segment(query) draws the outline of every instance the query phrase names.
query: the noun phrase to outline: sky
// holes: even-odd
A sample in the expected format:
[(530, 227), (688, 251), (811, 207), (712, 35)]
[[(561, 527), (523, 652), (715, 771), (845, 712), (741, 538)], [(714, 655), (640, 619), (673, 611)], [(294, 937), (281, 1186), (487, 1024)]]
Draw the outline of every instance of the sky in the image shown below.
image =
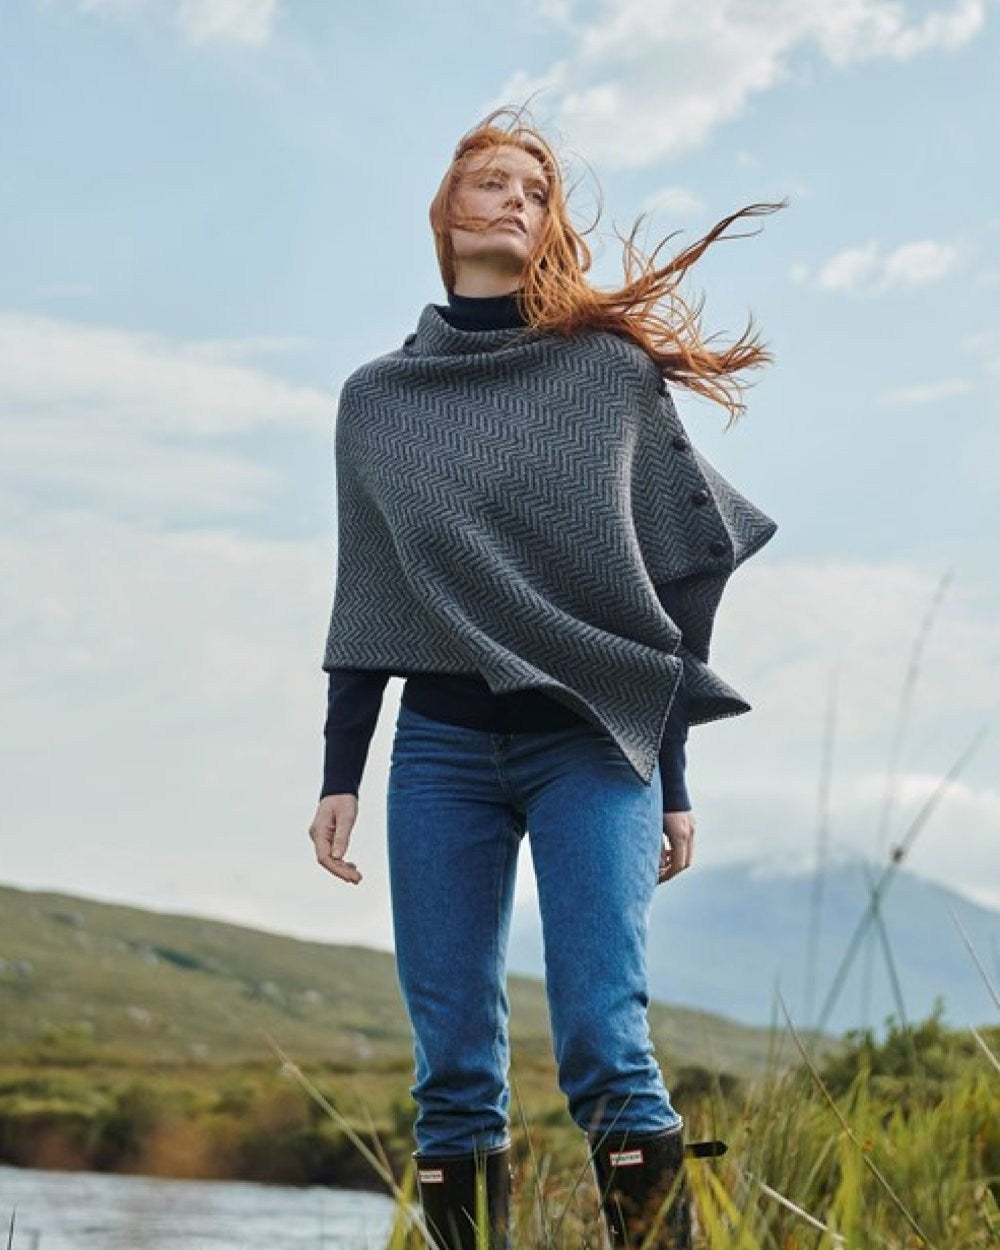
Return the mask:
[[(428, 302), (445, 302), (426, 211), (459, 138), (495, 106), (524, 104), (561, 153), (577, 226), (592, 226), (593, 284), (610, 290), (622, 282), (622, 236), (643, 213), (639, 244), (678, 251), (741, 206), (787, 198), (788, 206), (711, 247), (681, 289), (703, 303), (702, 330), (730, 343), (753, 321), (775, 362), (745, 378), (747, 415), (728, 432), (723, 408), (675, 386), (677, 410), (702, 453), (780, 526), (775, 539), (733, 576), (718, 614), (711, 664), (754, 705), (748, 715), (691, 729), (688, 778), (698, 824), (696, 866), (748, 861), (761, 873), (807, 869), (825, 827), (830, 857), (884, 858), (919, 819), (907, 862), (913, 871), (1000, 909), (1000, 404), (1000, 174), (995, 160), (1000, 14), (987, 0), (805, 2), (794, 0), (530, 0), (349, 5), (312, 0), (3, 0), (0, 33), (0, 881), (219, 917), (301, 936), (390, 947), (383, 826), (387, 761), (402, 681), (390, 682), (365, 773), (352, 852), (366, 879), (352, 889), (317, 868), (307, 834), (320, 789), (325, 686), (321, 665), (336, 559), (332, 439), (339, 385), (361, 362), (398, 347)], [(942, 792), (941, 782), (974, 741), (976, 752)], [(530, 907), (533, 882), (525, 857), (518, 896)]]

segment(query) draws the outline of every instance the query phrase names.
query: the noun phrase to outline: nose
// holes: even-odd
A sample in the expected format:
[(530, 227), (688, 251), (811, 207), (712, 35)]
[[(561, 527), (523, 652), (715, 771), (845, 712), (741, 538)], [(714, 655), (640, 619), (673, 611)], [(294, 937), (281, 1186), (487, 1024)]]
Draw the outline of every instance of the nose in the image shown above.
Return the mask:
[(510, 191), (507, 197), (507, 204), (512, 204), (519, 208), (523, 206), (525, 202), (523, 194), (518, 190), (515, 189)]

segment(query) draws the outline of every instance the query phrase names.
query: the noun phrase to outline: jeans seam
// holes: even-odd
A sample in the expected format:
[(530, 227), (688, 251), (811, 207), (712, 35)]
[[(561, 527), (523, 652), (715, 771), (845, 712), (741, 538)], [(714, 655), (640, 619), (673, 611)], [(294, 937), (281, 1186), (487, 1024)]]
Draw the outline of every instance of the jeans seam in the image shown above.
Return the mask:
[(492, 955), (498, 991), (496, 1026), (494, 1034), (493, 1051), (494, 1066), (502, 1081), (504, 1102), (508, 1102), (509, 1076), (503, 1042), (504, 1023), (500, 1000), (506, 993), (505, 968), (501, 968), (500, 951), (501, 907), (505, 879), (511, 849), (509, 838), (512, 830), (509, 826), (507, 836), (500, 839), (495, 869), (492, 936)]

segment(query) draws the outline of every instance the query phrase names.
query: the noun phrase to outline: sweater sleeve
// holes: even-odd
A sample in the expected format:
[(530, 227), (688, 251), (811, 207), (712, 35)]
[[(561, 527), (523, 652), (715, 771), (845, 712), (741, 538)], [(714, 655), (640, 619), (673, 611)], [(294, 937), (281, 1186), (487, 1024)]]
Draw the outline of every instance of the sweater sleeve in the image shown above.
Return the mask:
[[(682, 674), (666, 723), (659, 753), (659, 760), (663, 792), (663, 812), (690, 811), (692, 806), (686, 785), (686, 742), (689, 724), (687, 688)], [(672, 595), (669, 583), (660, 583), (654, 587), (663, 607), (671, 616)]]
[(682, 677), (668, 717), (659, 753), (660, 768), (663, 791), (662, 810), (666, 812), (691, 810), (692, 804), (686, 787), (685, 774), (686, 769), (687, 707), (687, 691)]
[(325, 750), (321, 798), (334, 794), (351, 793), (358, 794), (371, 740), (377, 723), (385, 688), (391, 675), (389, 671), (342, 668), (334, 668), (329, 672), (327, 714), (324, 733)]

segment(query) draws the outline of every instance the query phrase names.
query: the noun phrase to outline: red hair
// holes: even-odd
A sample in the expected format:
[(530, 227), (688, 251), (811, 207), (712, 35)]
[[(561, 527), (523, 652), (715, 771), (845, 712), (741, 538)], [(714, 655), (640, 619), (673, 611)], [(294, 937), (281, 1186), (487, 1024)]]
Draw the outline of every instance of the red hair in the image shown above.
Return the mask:
[[(787, 201), (751, 204), (721, 219), (712, 229), (665, 264), (658, 267), (655, 260), (670, 236), (665, 237), (647, 258), (637, 248), (634, 239), (644, 217), (640, 214), (623, 246), (624, 285), (613, 291), (597, 290), (584, 279), (593, 261), (584, 236), (571, 224), (559, 159), (538, 130), (521, 122), (522, 111), (507, 107), (495, 110), (463, 136), (428, 210), (445, 290), (454, 290), (455, 266), (450, 230), (458, 224), (454, 203), (455, 193), (470, 158), (506, 145), (520, 148), (538, 160), (549, 188), (547, 212), (538, 245), (526, 265), (519, 300), (528, 326), (568, 336), (589, 327), (614, 332), (636, 343), (654, 360), (664, 377), (727, 407), (730, 424), (743, 414), (742, 384), (733, 376), (739, 371), (759, 367), (774, 360), (755, 334), (751, 317), (740, 339), (727, 348), (712, 350), (702, 335), (699, 320), (705, 298), (690, 307), (677, 289), (686, 272), (738, 218), (766, 215), (787, 206)], [(462, 228), (483, 229), (483, 224), (462, 220)], [(495, 124), (502, 118), (509, 119), (506, 128)]]

